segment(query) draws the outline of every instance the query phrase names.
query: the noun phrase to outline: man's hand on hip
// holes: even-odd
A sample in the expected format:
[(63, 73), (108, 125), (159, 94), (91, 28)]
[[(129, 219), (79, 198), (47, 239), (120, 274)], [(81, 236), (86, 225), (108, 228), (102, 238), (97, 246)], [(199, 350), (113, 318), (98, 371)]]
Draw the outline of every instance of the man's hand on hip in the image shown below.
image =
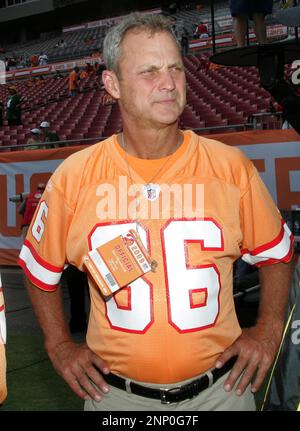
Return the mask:
[(268, 371), (274, 360), (279, 348), (284, 326), (286, 305), (287, 307), (289, 289), (291, 284), (291, 278), (294, 270), (293, 259), (288, 263), (280, 263), (259, 267), (260, 291), (260, 299), (258, 316), (256, 326), (244, 330), (239, 338), (221, 354), (217, 361), (216, 366), (220, 367), (232, 357), (236, 355), (238, 356), (237, 360), (229, 375), (224, 385), (224, 389), (230, 391), (235, 385), (240, 378), (236, 388), (237, 395), (241, 395), (254, 377), (254, 380), (251, 386), (252, 393), (258, 391)]
[(228, 391), (232, 390), (237, 383), (236, 394), (241, 396), (251, 381), (255, 377), (251, 387), (252, 392), (257, 392), (262, 384), (267, 373), (274, 360), (279, 347), (282, 332), (282, 328), (278, 328), (277, 331), (270, 331), (270, 328), (264, 328), (262, 324), (259, 324), (254, 327), (245, 329), (237, 340), (221, 354), (216, 363), (216, 367), (220, 368), (232, 357), (237, 355), (238, 357), (229, 375), (224, 384), (224, 389)]
[(64, 379), (75, 393), (77, 395), (84, 400), (93, 399), (97, 402), (101, 400), (103, 393), (107, 393), (109, 391), (109, 387), (95, 366), (105, 374), (109, 374), (109, 369), (105, 361), (100, 358), (91, 351), (86, 344), (77, 344), (72, 341), (66, 341), (48, 350), (48, 353), (53, 365), (56, 370)]

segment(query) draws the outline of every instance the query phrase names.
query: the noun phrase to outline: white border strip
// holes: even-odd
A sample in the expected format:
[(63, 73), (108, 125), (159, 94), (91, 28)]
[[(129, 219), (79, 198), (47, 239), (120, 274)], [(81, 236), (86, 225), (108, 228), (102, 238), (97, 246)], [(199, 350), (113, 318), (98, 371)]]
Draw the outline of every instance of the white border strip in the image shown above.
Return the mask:
[(282, 240), (278, 244), (273, 247), (262, 252), (256, 255), (251, 255), (251, 253), (246, 253), (241, 257), (244, 261), (252, 265), (266, 261), (270, 259), (275, 259), (279, 261), (288, 255), (290, 249), (291, 243), (291, 232), (286, 223), (283, 226), (284, 230), (284, 234)]
[(36, 260), (28, 246), (24, 244), (21, 250), (19, 258), (25, 262), (27, 268), (31, 275), (43, 283), (47, 284), (51, 286), (56, 286), (60, 280), (62, 272), (54, 272), (48, 269), (43, 266)]

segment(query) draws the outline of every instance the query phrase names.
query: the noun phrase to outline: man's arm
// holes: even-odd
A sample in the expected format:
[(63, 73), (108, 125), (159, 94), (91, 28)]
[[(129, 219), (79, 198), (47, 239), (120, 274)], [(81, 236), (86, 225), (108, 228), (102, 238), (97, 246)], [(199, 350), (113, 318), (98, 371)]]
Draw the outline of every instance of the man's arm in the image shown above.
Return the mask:
[[(64, 379), (75, 393), (83, 399), (87, 399), (91, 398), (96, 401), (100, 401), (102, 392), (105, 393), (109, 390), (108, 386), (94, 366), (98, 367), (105, 374), (110, 373), (107, 364), (91, 351), (86, 344), (79, 345), (71, 339), (66, 322), (63, 306), (62, 295), (60, 288), (53, 292), (46, 292), (39, 289), (27, 279), (25, 284), (37, 318), (44, 335), (45, 341), (45, 348), (55, 369)], [(98, 390), (91, 384), (91, 379), (96, 386)]]
[(258, 318), (255, 326), (248, 329), (244, 329), (240, 337), (227, 349), (221, 354), (216, 363), (216, 367), (220, 368), (232, 357), (238, 355), (238, 359), (224, 384), (224, 389), (230, 391), (234, 386), (240, 377), (239, 383), (236, 388), (237, 395), (241, 395), (255, 375), (254, 381), (251, 386), (252, 392), (257, 392), (261, 385), (265, 377), (268, 370), (272, 364), (278, 351), (284, 327), (284, 321), (292, 275), (294, 266), (292, 261), (288, 264), (280, 263), (263, 267), (259, 269), (260, 283), (260, 300)]

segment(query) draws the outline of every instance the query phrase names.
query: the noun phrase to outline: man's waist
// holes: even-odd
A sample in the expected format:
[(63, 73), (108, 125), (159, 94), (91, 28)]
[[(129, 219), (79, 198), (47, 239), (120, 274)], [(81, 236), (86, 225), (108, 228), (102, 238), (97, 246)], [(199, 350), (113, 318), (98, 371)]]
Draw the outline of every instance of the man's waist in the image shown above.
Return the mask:
[(178, 382), (173, 384), (154, 384), (143, 382), (134, 381), (116, 374), (110, 373), (107, 375), (103, 375), (103, 377), (108, 384), (125, 391), (133, 394), (148, 398), (157, 399), (163, 404), (177, 403), (197, 395), (204, 390), (210, 387), (220, 378), (230, 371), (236, 361), (236, 357), (229, 360), (221, 369), (214, 368), (209, 370), (205, 373), (195, 377), (187, 381)]
[[(155, 384), (172, 385), (175, 383), (183, 383), (192, 379), (200, 375), (213, 368), (220, 354), (240, 335), (238, 331), (233, 331), (232, 336), (226, 340), (226, 344), (222, 345), (220, 340), (222, 333), (218, 338), (218, 344), (204, 337), (198, 339), (194, 337), (180, 344), (180, 337), (172, 339), (172, 344), (167, 345), (156, 338), (156, 345), (150, 343), (143, 340), (134, 342), (118, 334), (118, 337), (109, 340), (106, 338), (95, 338), (92, 325), (90, 325), (87, 334), (87, 343), (90, 349), (98, 356), (108, 364), (112, 373), (123, 376), (137, 382), (146, 382), (152, 385)], [(125, 349), (126, 343), (126, 339), (128, 348)]]
[[(195, 361), (187, 358), (181, 358), (181, 360), (174, 358), (168, 360), (164, 360), (160, 357), (152, 356), (146, 357), (139, 352), (135, 356), (123, 362), (120, 357), (112, 358), (111, 355), (107, 355), (98, 352), (90, 347), (99, 357), (109, 364), (110, 369), (112, 373), (142, 384), (167, 388), (177, 384), (184, 384), (205, 373), (209, 370), (213, 368), (219, 355), (213, 355), (212, 358)], [(170, 360), (172, 362), (170, 367)]]

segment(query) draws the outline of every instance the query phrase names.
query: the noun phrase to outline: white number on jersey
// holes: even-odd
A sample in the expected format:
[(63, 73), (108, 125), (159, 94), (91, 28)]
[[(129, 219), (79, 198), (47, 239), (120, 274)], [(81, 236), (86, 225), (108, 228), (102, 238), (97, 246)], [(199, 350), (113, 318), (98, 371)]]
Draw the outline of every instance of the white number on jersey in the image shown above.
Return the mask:
[(48, 215), (48, 207), (45, 202), (46, 201), (42, 201), (40, 205), (36, 216), (35, 221), (32, 227), (32, 234), (35, 239), (36, 239), (39, 243), (43, 235), (45, 226), (44, 225), (44, 220), (42, 219), (46, 219)]
[[(219, 312), (219, 302), (220, 282), (218, 268), (214, 265), (200, 265), (194, 268), (190, 265), (186, 251), (189, 242), (198, 243), (202, 251), (209, 250), (222, 250), (223, 246), (222, 229), (211, 219), (204, 220), (172, 220), (167, 223), (162, 230), (162, 243), (169, 312), (169, 323), (180, 332), (186, 332), (199, 330), (215, 325)], [(130, 299), (128, 307), (119, 307), (114, 297), (110, 298), (106, 303), (107, 311), (107, 317), (112, 327), (123, 331), (141, 333), (146, 332), (153, 322), (153, 308), (152, 285), (144, 279), (139, 278), (127, 287)], [(131, 229), (136, 229), (136, 223), (128, 223), (110, 224), (97, 226), (93, 231), (90, 238), (90, 248), (94, 249)], [(139, 233), (145, 247), (149, 250), (149, 232), (143, 227), (139, 226)], [(194, 300), (198, 293), (203, 299), (200, 303)]]
[[(142, 333), (148, 329), (152, 322), (153, 311), (152, 290), (152, 284), (141, 278), (134, 281), (128, 288), (128, 295), (130, 295), (130, 301), (128, 309), (119, 307), (114, 297), (110, 298), (106, 303), (107, 311), (107, 317), (112, 327), (124, 331)], [(136, 229), (136, 222), (131, 223), (124, 223), (103, 225), (96, 227), (91, 237), (91, 245), (92, 249), (100, 246), (118, 236), (127, 233), (129, 229)], [(147, 247), (147, 231), (139, 225), (139, 234), (144, 245)]]
[[(189, 265), (186, 247), (189, 242), (198, 243), (204, 253), (206, 249), (213, 249), (222, 250), (222, 240), (221, 229), (211, 220), (172, 220), (163, 230), (163, 248), (167, 289), (170, 308), (170, 315), (169, 322), (181, 332), (201, 329), (214, 325), (218, 315), (219, 309), (218, 297), (220, 289), (219, 274), (217, 268), (213, 265), (201, 265), (194, 268)], [(197, 293), (206, 299), (199, 304), (192, 302)]]

